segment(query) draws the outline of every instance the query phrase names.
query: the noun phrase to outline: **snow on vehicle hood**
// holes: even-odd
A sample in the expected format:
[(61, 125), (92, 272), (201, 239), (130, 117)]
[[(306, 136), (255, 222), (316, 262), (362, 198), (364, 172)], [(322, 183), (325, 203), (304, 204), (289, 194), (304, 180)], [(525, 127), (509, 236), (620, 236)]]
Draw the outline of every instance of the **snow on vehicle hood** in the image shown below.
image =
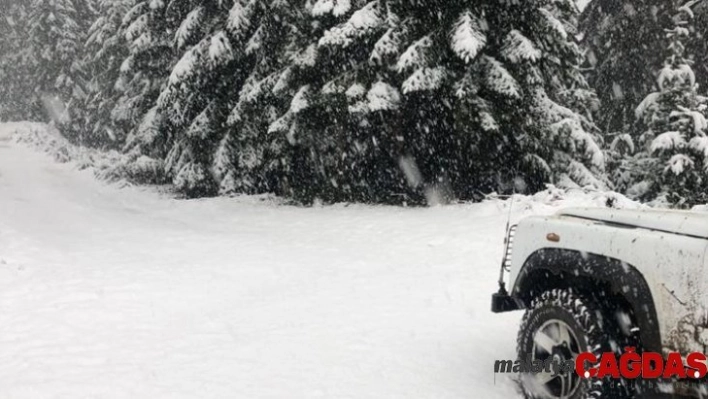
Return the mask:
[(617, 225), (642, 228), (701, 238), (708, 239), (708, 213), (704, 213), (685, 211), (663, 210), (622, 210), (602, 208), (572, 208), (559, 211), (556, 215), (575, 217), (590, 220), (594, 220)]

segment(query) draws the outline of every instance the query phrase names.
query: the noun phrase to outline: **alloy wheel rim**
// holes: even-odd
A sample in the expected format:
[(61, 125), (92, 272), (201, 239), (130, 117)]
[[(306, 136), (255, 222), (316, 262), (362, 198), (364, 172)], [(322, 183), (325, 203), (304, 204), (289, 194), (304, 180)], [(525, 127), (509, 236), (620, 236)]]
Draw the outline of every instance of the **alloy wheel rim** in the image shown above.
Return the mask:
[[(533, 337), (532, 360), (546, 361), (550, 357), (560, 363), (567, 360), (575, 360), (580, 352), (580, 345), (577, 336), (567, 323), (561, 320), (553, 319), (547, 321), (537, 329)], [(552, 368), (550, 372), (543, 371), (539, 373), (534, 373), (533, 376), (538, 387), (542, 389), (547, 397), (553, 399), (568, 399), (578, 390), (581, 381), (575, 372), (570, 371), (556, 375)]]

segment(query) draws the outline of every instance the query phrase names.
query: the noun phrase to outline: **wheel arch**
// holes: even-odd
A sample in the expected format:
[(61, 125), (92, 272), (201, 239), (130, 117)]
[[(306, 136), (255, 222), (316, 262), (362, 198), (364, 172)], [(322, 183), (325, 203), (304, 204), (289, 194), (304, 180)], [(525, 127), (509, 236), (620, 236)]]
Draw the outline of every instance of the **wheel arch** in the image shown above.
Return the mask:
[(573, 250), (554, 248), (543, 248), (534, 252), (526, 259), (516, 280), (511, 294), (522, 301), (528, 307), (534, 296), (540, 295), (543, 291), (554, 288), (572, 287), (584, 289), (591, 292), (595, 290), (604, 290), (624, 302), (634, 316), (644, 350), (661, 353), (662, 347), (657, 314), (652, 294), (644, 277), (635, 267), (617, 259), (601, 255)]

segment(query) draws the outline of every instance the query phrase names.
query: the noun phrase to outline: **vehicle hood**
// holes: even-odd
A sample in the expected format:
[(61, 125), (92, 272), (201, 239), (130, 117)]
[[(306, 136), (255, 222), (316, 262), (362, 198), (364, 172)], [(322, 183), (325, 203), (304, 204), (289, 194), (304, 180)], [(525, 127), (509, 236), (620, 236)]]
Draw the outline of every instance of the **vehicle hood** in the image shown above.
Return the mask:
[(661, 210), (623, 210), (604, 208), (573, 208), (560, 211), (556, 215), (563, 217), (573, 217), (601, 222), (626, 227), (640, 228), (700, 238), (708, 239), (708, 213), (685, 211)]

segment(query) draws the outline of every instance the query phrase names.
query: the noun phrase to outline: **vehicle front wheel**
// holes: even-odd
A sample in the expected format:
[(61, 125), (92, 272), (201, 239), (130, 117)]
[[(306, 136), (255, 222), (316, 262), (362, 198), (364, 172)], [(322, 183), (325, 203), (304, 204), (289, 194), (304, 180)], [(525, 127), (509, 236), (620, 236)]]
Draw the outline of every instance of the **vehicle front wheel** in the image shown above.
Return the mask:
[[(517, 351), (520, 361), (527, 359), (545, 361), (550, 358), (560, 364), (567, 360), (574, 360), (581, 352), (592, 352), (599, 358), (603, 352), (613, 351), (614, 333), (610, 322), (603, 314), (602, 309), (592, 301), (576, 293), (571, 289), (552, 289), (535, 298), (523, 317), (517, 341)], [(558, 374), (554, 372), (529, 373), (522, 376), (521, 385), (525, 396), (530, 399), (564, 399), (609, 398), (620, 399), (630, 396), (620, 380), (581, 379), (574, 370)]]

